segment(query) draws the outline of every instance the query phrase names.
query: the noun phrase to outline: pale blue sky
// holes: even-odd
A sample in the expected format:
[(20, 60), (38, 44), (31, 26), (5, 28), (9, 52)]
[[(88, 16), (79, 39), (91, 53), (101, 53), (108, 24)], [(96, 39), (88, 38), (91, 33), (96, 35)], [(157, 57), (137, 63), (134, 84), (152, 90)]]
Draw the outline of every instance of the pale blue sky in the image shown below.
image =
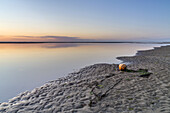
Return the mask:
[(55, 36), (59, 36), (78, 37), (88, 39), (102, 39), (125, 40), (131, 39), (136, 40), (140, 40), (144, 39), (153, 40), (168, 40), (170, 37), (170, 0), (0, 0), (0, 36), (14, 36), (18, 35), (25, 36), (42, 36), (46, 35)]

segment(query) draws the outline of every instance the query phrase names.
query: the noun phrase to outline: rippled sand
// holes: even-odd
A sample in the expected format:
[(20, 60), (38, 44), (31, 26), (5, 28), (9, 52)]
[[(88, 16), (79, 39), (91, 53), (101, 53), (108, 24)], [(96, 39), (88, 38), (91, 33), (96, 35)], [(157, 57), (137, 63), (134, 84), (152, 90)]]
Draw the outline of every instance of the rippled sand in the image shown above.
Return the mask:
[[(106, 113), (119, 113), (117, 112), (126, 113), (130, 112), (145, 113), (149, 113), (170, 112), (170, 50), (170, 46), (166, 46), (164, 47), (156, 48), (153, 50), (143, 51), (139, 51), (136, 56), (128, 57), (121, 57), (117, 58), (129, 63), (132, 63), (127, 66), (130, 71), (124, 72), (118, 71), (117, 68), (118, 65), (114, 64), (97, 64), (83, 68), (76, 72), (69, 74), (67, 77), (52, 81), (30, 92), (24, 92), (10, 100), (8, 103), (0, 103), (0, 112), (9, 113), (68, 113)], [(149, 70), (148, 72), (138, 71), (141, 69)], [(148, 73), (151, 73), (147, 76), (140, 76)]]

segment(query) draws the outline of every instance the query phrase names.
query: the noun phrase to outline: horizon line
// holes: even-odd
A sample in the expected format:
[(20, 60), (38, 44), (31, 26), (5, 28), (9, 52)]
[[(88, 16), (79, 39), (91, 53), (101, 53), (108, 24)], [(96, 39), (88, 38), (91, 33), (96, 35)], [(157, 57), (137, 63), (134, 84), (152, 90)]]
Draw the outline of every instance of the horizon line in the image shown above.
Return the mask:
[(5, 42), (0, 42), (0, 44), (9, 44), (7, 43), (11, 44), (9, 43), (13, 44), (11, 43), (18, 44), (27, 44), (31, 43), (29, 44), (34, 43), (137, 43), (152, 44), (170, 44), (170, 42), (155, 42), (151, 41), (147, 42), (144, 42), (140, 41), (142, 42), (138, 41), (83, 41), (85, 42), (79, 41), (73, 41), (75, 42), (71, 41), (70, 42), (68, 41), (69, 42), (61, 41), (55, 42), (41, 41), (28, 41), (30, 42), (24, 41), (26, 42), (22, 41), (3, 41)]

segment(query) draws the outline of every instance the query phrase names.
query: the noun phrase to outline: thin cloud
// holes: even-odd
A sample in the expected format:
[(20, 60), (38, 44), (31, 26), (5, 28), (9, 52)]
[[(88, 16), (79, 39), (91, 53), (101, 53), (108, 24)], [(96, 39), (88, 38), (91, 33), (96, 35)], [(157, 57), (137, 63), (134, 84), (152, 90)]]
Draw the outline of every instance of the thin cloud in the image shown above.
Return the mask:
[(20, 40), (27, 41), (53, 41), (68, 42), (76, 42), (91, 41), (95, 41), (92, 39), (82, 39), (78, 37), (74, 37), (62, 36), (16, 36), (12, 38), (13, 40), (20, 41)]

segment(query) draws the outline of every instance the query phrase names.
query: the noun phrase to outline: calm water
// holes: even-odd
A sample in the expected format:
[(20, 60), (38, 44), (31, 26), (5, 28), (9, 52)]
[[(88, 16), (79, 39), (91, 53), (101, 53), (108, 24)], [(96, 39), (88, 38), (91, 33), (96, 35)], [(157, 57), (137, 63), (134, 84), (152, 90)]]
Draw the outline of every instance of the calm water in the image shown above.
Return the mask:
[(85, 66), (97, 63), (119, 63), (122, 61), (116, 60), (117, 55), (118, 56), (136, 55), (135, 54), (137, 50), (143, 50), (150, 49), (156, 46), (161, 46), (157, 44), (100, 44), (0, 44), (0, 102), (9, 101), (7, 100), (26, 90), (31, 90), (36, 87), (43, 85), (46, 81), (53, 80), (65, 76), (69, 73), (79, 69)]

